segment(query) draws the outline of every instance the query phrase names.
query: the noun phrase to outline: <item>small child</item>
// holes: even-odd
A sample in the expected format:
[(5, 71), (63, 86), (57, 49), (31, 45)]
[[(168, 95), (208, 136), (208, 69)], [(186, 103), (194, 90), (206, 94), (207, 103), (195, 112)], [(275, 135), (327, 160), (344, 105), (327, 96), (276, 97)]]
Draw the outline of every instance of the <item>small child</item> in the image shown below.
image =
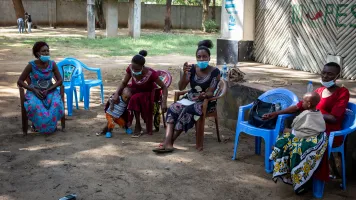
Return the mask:
[(128, 102), (132, 94), (129, 88), (124, 88), (120, 97), (118, 104), (114, 104), (112, 97), (111, 96), (109, 100), (110, 104), (109, 107), (106, 111), (106, 114), (107, 124), (102, 131), (102, 132), (96, 134), (97, 136), (101, 135), (105, 133), (106, 134), (106, 138), (111, 138), (112, 136), (112, 131), (115, 126), (115, 123), (119, 125), (120, 127), (125, 128), (127, 133), (130, 134), (131, 130), (126, 127), (126, 123), (122, 116), (125, 111), (127, 107)]
[(326, 126), (322, 113), (316, 109), (316, 107), (320, 100), (320, 95), (314, 92), (304, 94), (302, 108), (299, 109), (304, 111), (297, 116), (293, 121), (291, 130), (284, 129), (284, 134), (278, 136), (274, 148), (270, 155), (269, 159), (274, 161), (273, 173), (272, 180), (276, 183), (279, 177), (284, 183), (292, 185), (296, 194), (301, 194), (308, 190), (310, 181), (320, 164), (327, 147), (327, 136), (325, 132)]
[(319, 110), (315, 109), (320, 100), (320, 97), (318, 93), (312, 92), (313, 93), (308, 93), (304, 95), (303, 100), (302, 108), (306, 110), (304, 111), (297, 116), (293, 121), (292, 126), (292, 131), (291, 133), (296, 137), (300, 139), (302, 138), (306, 138), (319, 135), (321, 133), (325, 131), (326, 127), (325, 121), (322, 114)]

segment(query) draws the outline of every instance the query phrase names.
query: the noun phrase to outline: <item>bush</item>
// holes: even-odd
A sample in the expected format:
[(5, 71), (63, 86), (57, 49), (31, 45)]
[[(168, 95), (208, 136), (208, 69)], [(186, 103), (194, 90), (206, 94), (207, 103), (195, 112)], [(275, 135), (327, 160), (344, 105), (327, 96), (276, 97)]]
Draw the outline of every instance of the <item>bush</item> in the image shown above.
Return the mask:
[(219, 28), (218, 24), (213, 20), (208, 20), (204, 22), (205, 32), (210, 33), (218, 32), (218, 28)]

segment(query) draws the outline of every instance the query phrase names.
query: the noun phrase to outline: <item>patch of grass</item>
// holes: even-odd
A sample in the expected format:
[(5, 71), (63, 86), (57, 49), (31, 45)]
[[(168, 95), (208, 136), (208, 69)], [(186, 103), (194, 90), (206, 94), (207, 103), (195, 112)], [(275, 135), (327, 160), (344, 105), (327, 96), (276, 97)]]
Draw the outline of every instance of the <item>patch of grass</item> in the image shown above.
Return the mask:
[[(94, 40), (77, 37), (58, 37), (13, 39), (13, 42), (7, 38), (5, 40), (7, 44), (12, 43), (19, 43), (31, 46), (37, 41), (45, 41), (51, 46), (49, 47), (59, 50), (55, 53), (66, 56), (73, 51), (83, 50), (88, 54), (94, 54), (108, 57), (111, 56), (131, 56), (137, 54), (140, 50), (144, 49), (148, 51), (148, 55), (154, 56), (155, 55), (162, 55), (173, 54), (193, 56), (197, 48), (197, 44), (200, 40), (211, 39), (215, 45), (216, 43), (217, 35), (204, 35), (182, 34), (152, 33), (148, 34), (144, 34), (138, 39), (133, 39), (127, 36), (120, 36), (116, 38), (98, 38)], [(213, 55), (217, 54), (215, 46), (211, 51)]]

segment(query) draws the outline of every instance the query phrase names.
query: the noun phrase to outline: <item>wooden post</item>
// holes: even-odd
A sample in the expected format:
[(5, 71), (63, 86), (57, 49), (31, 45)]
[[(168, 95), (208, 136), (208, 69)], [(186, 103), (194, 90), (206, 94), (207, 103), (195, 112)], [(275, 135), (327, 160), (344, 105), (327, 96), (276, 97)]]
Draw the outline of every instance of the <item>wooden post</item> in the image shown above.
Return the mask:
[(129, 7), (129, 19), (128, 21), (129, 33), (131, 37), (135, 38), (135, 39), (140, 37), (141, 27), (141, 1), (139, 0), (130, 0)]
[(95, 16), (94, 7), (95, 3), (94, 0), (87, 0), (87, 37), (90, 39), (95, 39)]
[(56, 14), (57, 16), (56, 9), (56, 0), (52, 0), (48, 1), (49, 19), (49, 26), (55, 28), (56, 28)]
[(108, 0), (107, 3), (108, 1), (106, 8), (106, 21), (107, 19), (106, 28), (106, 36), (109, 37), (116, 37), (118, 32), (118, 1), (116, 0)]

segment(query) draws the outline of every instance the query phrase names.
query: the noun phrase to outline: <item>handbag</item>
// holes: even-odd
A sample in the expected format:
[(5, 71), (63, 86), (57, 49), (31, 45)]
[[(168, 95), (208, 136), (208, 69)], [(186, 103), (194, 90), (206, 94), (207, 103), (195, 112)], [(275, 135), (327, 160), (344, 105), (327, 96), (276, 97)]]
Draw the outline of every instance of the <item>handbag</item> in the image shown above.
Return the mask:
[(276, 104), (272, 103), (265, 102), (261, 100), (257, 99), (253, 104), (249, 114), (249, 118), (248, 122), (249, 124), (259, 128), (270, 129), (274, 129), (276, 124), (277, 118), (277, 117), (270, 119), (262, 120), (262, 116), (266, 114), (278, 111), (281, 107), (279, 103)]
[(34, 87), (37, 89), (41, 90), (41, 91), (49, 89), (52, 85), (53, 85), (52, 80), (39, 80), (36, 82), (35, 83)]

